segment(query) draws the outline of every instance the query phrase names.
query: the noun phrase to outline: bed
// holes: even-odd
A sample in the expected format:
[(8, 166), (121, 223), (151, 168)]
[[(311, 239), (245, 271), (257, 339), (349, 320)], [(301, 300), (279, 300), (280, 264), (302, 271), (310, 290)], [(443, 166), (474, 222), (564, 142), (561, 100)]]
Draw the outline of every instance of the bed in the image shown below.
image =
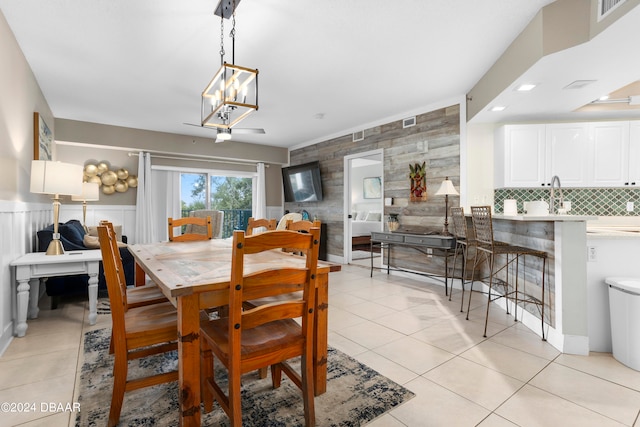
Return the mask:
[(363, 250), (370, 251), (370, 237), (372, 231), (382, 231), (382, 214), (373, 212), (366, 213), (357, 213), (351, 223), (352, 225), (352, 250)]

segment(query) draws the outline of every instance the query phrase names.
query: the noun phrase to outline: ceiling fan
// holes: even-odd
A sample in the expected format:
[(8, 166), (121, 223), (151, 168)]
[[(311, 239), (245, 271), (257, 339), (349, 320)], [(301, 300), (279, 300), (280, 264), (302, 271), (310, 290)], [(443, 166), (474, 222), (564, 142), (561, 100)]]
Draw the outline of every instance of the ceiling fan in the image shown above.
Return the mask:
[(213, 130), (217, 132), (217, 136), (214, 142), (217, 143), (232, 139), (232, 130), (234, 134), (265, 134), (265, 130), (261, 128), (223, 128), (212, 126), (202, 125), (191, 123), (184, 123), (182, 124)]

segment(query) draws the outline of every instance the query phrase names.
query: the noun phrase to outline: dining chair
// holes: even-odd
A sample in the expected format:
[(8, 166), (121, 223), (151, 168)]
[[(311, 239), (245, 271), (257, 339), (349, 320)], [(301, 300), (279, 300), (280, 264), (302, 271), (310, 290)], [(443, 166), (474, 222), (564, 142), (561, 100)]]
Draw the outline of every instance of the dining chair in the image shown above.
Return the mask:
[[(464, 312), (463, 308), (464, 300), (465, 287), (467, 275), (467, 264), (469, 260), (469, 248), (475, 246), (476, 242), (474, 237), (467, 226), (467, 221), (464, 212), (464, 208), (460, 207), (453, 207), (450, 209), (453, 226), (453, 233), (456, 239), (456, 246), (453, 263), (455, 269), (458, 254), (461, 253), (462, 257), (461, 278), (461, 289), (462, 287), (460, 312)], [(471, 282), (473, 282), (475, 270), (472, 270), (471, 277)], [(451, 291), (449, 295), (449, 300), (451, 300)]]
[(168, 352), (177, 349), (177, 311), (171, 303), (167, 302), (133, 308), (128, 308), (125, 295), (126, 284), (124, 281), (115, 236), (111, 228), (105, 225), (100, 225), (98, 231), (101, 251), (111, 310), (114, 357), (113, 378), (113, 389), (108, 422), (109, 427), (118, 425), (125, 392), (178, 380), (178, 371), (166, 372), (145, 377), (128, 379), (128, 361), (135, 359)]
[[(159, 303), (167, 302), (168, 300), (158, 287), (150, 279), (142, 286), (138, 286), (129, 288), (125, 286), (123, 290), (123, 296), (127, 308), (132, 308)], [(111, 222), (102, 220), (99, 224), (109, 228), (111, 234), (115, 235), (113, 224)], [(121, 266), (121, 258), (118, 262), (119, 273), (124, 275), (124, 270)], [(124, 277), (120, 279), (126, 284)]]
[(271, 231), (276, 229), (277, 223), (276, 219), (268, 219), (264, 218), (260, 219), (256, 219), (252, 217), (248, 218), (248, 223), (246, 233), (248, 235), (253, 235), (255, 229), (262, 228), (266, 229), (266, 231)]
[[(487, 307), (485, 319), (484, 337), (486, 337), (490, 306), (492, 302), (504, 297), (507, 314), (509, 314), (509, 301), (514, 301), (514, 321), (518, 320), (517, 311), (519, 302), (524, 305), (531, 304), (536, 306), (540, 312), (542, 327), (542, 339), (546, 341), (544, 325), (545, 294), (546, 252), (499, 241), (494, 240), (493, 225), (490, 206), (471, 206), (472, 220), (476, 243), (476, 255), (474, 261), (474, 271), (482, 262), (486, 261), (489, 269), (489, 281)], [(519, 288), (518, 273), (521, 257), (523, 270), (526, 268), (526, 256), (533, 256), (542, 261), (541, 274), (541, 294), (539, 298), (526, 292), (526, 272), (525, 270), (523, 288)], [(515, 283), (509, 284), (510, 278), (509, 269), (515, 268)], [(473, 292), (473, 282), (472, 280), (469, 296), (467, 314), (468, 320), (471, 301), (471, 296)], [(502, 287), (502, 293), (492, 293), (495, 287)], [(496, 258), (500, 256), (504, 263), (497, 263)], [(502, 273), (502, 279), (497, 281), (497, 275)]]
[[(271, 365), (272, 387), (280, 387), (282, 371), (301, 389), (303, 398), (305, 426), (315, 426), (313, 373), (313, 342), (315, 297), (320, 229), (313, 227), (306, 233), (287, 231), (273, 231), (247, 237), (243, 231), (235, 231), (233, 237), (228, 317), (201, 322), (201, 361), (203, 380), (202, 393), (205, 411), (212, 411), (214, 399), (227, 414), (233, 427), (242, 426), (241, 393), (241, 374)], [(295, 257), (289, 266), (244, 273), (244, 263), (245, 257), (274, 249), (287, 247), (305, 253), (306, 259)], [(228, 371), (227, 394), (214, 376), (213, 362), (214, 358), (220, 361)], [(243, 300), (290, 295), (289, 299), (283, 299), (249, 309), (243, 308)], [(287, 361), (301, 355), (301, 368), (299, 372), (293, 369)]]
[[(192, 217), (177, 218), (179, 219), (168, 218), (168, 231), (169, 241), (191, 241), (208, 240), (213, 238), (213, 231), (211, 221), (211, 217), (207, 216), (206, 218)], [(188, 225), (194, 225), (204, 227), (206, 227), (206, 234), (194, 233), (189, 233), (189, 232), (179, 235), (174, 235), (174, 228), (177, 227), (187, 226)]]

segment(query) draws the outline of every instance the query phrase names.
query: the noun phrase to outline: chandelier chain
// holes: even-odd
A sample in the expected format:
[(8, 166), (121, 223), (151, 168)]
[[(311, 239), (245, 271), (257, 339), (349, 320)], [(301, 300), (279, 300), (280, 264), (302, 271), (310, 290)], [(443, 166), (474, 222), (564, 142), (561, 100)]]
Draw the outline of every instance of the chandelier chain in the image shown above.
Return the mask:
[(232, 41), (232, 63), (236, 64), (235, 63), (235, 46), (236, 24), (236, 1), (232, 0), (232, 28), (230, 32), (230, 36)]
[(221, 13), (220, 34), (220, 49), (219, 53), (221, 58), (221, 65), (224, 61), (224, 57), (225, 53), (224, 46), (224, 19)]

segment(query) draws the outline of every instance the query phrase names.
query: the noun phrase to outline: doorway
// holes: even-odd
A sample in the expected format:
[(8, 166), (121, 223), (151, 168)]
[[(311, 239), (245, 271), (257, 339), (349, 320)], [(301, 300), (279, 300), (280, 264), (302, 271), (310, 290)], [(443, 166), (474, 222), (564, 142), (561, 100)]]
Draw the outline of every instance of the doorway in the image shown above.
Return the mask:
[(344, 259), (346, 264), (351, 264), (355, 258), (369, 256), (369, 240), (371, 231), (382, 231), (384, 222), (384, 183), (383, 150), (379, 149), (346, 156), (344, 161)]

